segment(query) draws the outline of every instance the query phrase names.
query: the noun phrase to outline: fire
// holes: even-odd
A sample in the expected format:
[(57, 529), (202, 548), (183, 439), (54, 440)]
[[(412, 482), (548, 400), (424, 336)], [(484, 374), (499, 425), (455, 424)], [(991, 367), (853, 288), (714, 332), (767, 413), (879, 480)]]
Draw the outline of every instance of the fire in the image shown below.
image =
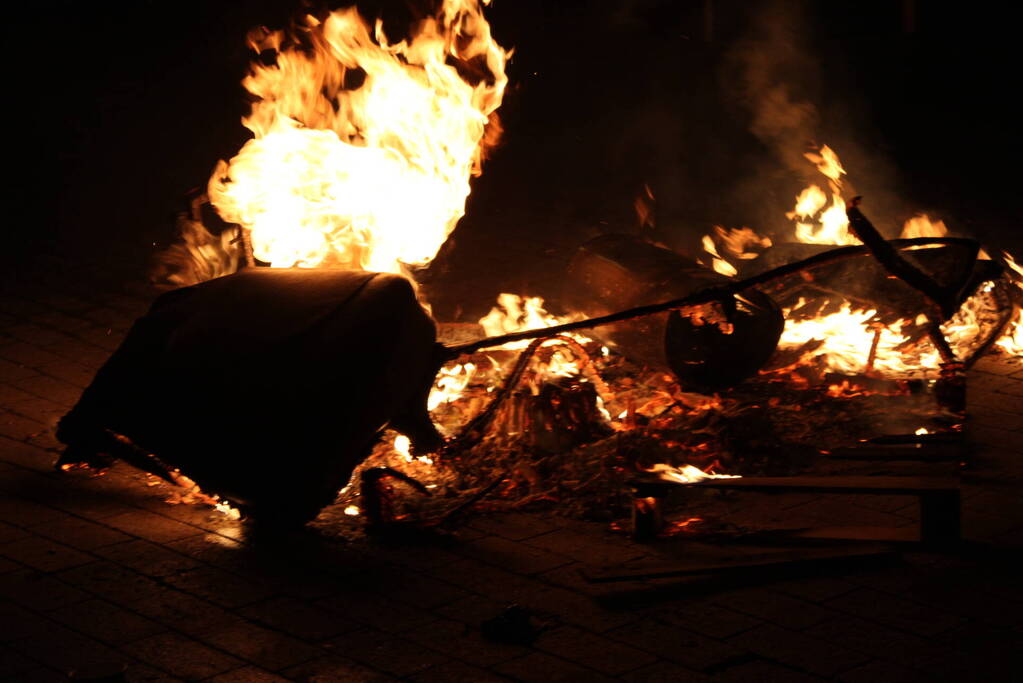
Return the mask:
[[(547, 312), (544, 307), (544, 299), (540, 297), (525, 297), (508, 293), (503, 293), (498, 296), (497, 303), (479, 322), (488, 336), (495, 336), (523, 330), (551, 327), (565, 322)], [(507, 345), (503, 348), (525, 348), (530, 343), (526, 341)]]
[[(996, 341), (996, 346), (1009, 355), (1023, 357), (1023, 309), (1017, 303), (1014, 315), (999, 340)], [(1008, 252), (1003, 252), (1003, 258), (1010, 271), (1010, 275), (1019, 295), (1018, 299), (1023, 299), (1023, 269)]]
[(737, 276), (737, 269), (718, 252), (719, 243), (726, 253), (733, 258), (741, 260), (749, 260), (757, 258), (760, 254), (755, 248), (766, 249), (773, 245), (770, 238), (760, 235), (753, 230), (747, 227), (729, 229), (715, 225), (712, 234), (705, 235), (702, 239), (703, 248), (712, 258), (712, 267), (716, 272), (728, 276)]
[(819, 153), (811, 152), (804, 155), (828, 180), (828, 186), (831, 197), (831, 204), (825, 209), (828, 203), (828, 194), (815, 184), (811, 184), (798, 195), (793, 210), (785, 215), (790, 219), (796, 221), (795, 232), (796, 241), (811, 244), (840, 245), (860, 244), (859, 240), (849, 233), (845, 204), (842, 194), (842, 185), (841, 176), (846, 173), (836, 153), (825, 145), (820, 148)]
[(905, 221), (900, 237), (905, 238), (942, 237), (948, 235), (948, 230), (943, 221), (940, 220), (932, 222), (926, 214), (919, 214)]
[(462, 393), (469, 384), (476, 370), (475, 364), (467, 362), (448, 365), (441, 368), (428, 397), (427, 405), (428, 411), (432, 412), (440, 405), (454, 401), (461, 397)]
[(740, 478), (740, 475), (712, 474), (703, 471), (692, 465), (685, 465), (678, 467), (662, 463), (655, 464), (647, 471), (658, 474), (660, 478), (669, 481), (680, 483), (696, 483), (707, 479)]
[[(231, 161), (219, 163), (209, 182), (209, 197), (223, 219), (249, 231), (255, 258), (279, 267), (340, 267), (401, 273), (402, 265), (428, 264), (463, 214), (471, 175), (478, 175), (488, 147), (494, 145), (499, 128), (495, 114), (506, 87), (505, 65), (509, 54), (494, 41), (478, 0), (444, 0), (435, 14), (420, 21), (409, 40), (390, 43), (379, 20), (373, 30), (354, 8), (335, 11), (322, 22), (310, 15), (295, 35), (263, 31), (250, 35), (250, 46), (258, 52), (272, 51), (277, 60), (271, 65), (255, 63), (243, 86), (257, 98), (243, 123), (254, 135)], [(487, 74), (467, 80), (455, 66), (472, 63), (474, 74), (484, 67)]]
[[(576, 319), (570, 316), (560, 318), (545, 311), (543, 297), (523, 297), (508, 293), (503, 293), (498, 296), (498, 305), (478, 321), (488, 336), (494, 336), (524, 330), (552, 327)], [(551, 354), (543, 369), (543, 375), (567, 377), (578, 375), (582, 369), (580, 362), (571, 352), (565, 352), (560, 349)], [(498, 348), (508, 350), (523, 349), (531, 343), (527, 340), (505, 344)], [(577, 333), (571, 333), (566, 336), (582, 344), (593, 341), (588, 337)], [(542, 346), (554, 346), (563, 343), (554, 338)]]
[[(827, 367), (831, 370), (845, 374), (859, 374), (871, 370), (892, 374), (898, 374), (908, 370), (907, 361), (898, 347), (909, 340), (903, 332), (904, 320), (888, 326), (875, 325), (877, 314), (875, 309), (853, 310), (848, 301), (835, 313), (804, 320), (796, 320), (790, 314), (792, 310), (785, 310), (786, 321), (779, 345), (783, 348), (799, 347), (813, 340), (824, 342), (814, 352), (815, 356), (824, 357)], [(932, 351), (916, 367), (938, 367), (937, 351)], [(873, 367), (868, 367), (872, 349), (874, 350)], [(797, 309), (806, 302), (801, 298), (793, 309)]]
[(723, 259), (718, 252), (713, 240), (709, 235), (705, 235), (702, 239), (702, 243), (705, 251), (713, 257), (712, 266), (715, 271), (723, 275), (729, 276), (733, 276), (737, 275), (737, 269), (728, 262)]

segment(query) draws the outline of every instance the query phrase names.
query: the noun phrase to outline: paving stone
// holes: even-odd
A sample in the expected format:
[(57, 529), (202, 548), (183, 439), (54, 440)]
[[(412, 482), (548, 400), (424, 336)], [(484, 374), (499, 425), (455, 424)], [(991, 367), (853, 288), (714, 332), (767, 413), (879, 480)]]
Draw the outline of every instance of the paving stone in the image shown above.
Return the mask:
[(600, 633), (636, 620), (636, 616), (626, 611), (614, 611), (603, 608), (588, 596), (558, 587), (532, 583), (512, 592), (509, 601), (551, 616), (563, 622), (579, 626), (594, 632)]
[(536, 645), (540, 649), (567, 660), (572, 661), (612, 676), (645, 666), (656, 661), (656, 657), (647, 652), (574, 627), (565, 626), (541, 635)]
[(162, 577), (165, 583), (224, 607), (235, 608), (250, 604), (270, 596), (273, 592), (271, 588), (253, 581), (232, 574), (216, 567), (200, 566)]
[(946, 675), (957, 671), (960, 675), (968, 673), (968, 665), (953, 648), (939, 647), (928, 639), (860, 619), (846, 616), (816, 625), (810, 632), (814, 636), (860, 652), (872, 658), (886, 660), (906, 667), (919, 669), (935, 675)]
[(615, 680), (590, 669), (541, 653), (531, 653), (523, 657), (506, 662), (493, 669), (498, 673), (518, 681), (542, 683), (552, 682), (565, 683), (585, 683)]
[(6, 383), (5, 381), (0, 381), (0, 406), (10, 406), (20, 401), (36, 398), (31, 394)]
[(0, 435), (12, 439), (19, 441), (26, 440), (48, 429), (47, 425), (11, 412), (0, 412)]
[(59, 359), (57, 361), (37, 366), (37, 368), (42, 374), (62, 380), (83, 389), (91, 383), (95, 375), (96, 370), (75, 362)]
[(33, 669), (20, 672), (15, 680), (18, 683), (67, 683), (68, 677), (66, 673), (57, 671), (47, 667)]
[(169, 577), (201, 566), (199, 562), (185, 555), (169, 550), (162, 546), (141, 539), (133, 539), (118, 544), (105, 546), (95, 550), (95, 554), (129, 568), (147, 576), (156, 577)]
[(428, 648), (453, 658), (479, 667), (488, 668), (494, 665), (523, 655), (528, 649), (522, 646), (494, 642), (484, 639), (478, 626), (473, 626), (454, 620), (442, 619), (418, 628), (404, 632), (404, 636)]
[(0, 600), (0, 641), (9, 642), (47, 634), (54, 625), (53, 621), (26, 608), (7, 600)]
[(361, 593), (344, 593), (314, 602), (314, 604), (354, 623), (373, 627), (393, 633), (399, 633), (428, 624), (436, 620), (434, 615), (425, 610), (389, 599), (383, 596)]
[(29, 536), (28, 532), (21, 528), (4, 522), (0, 522), (0, 544)]
[(372, 583), (367, 587), (371, 590), (384, 593), (391, 599), (425, 609), (433, 609), (455, 601), (468, 595), (467, 591), (450, 583), (405, 570), (401, 572), (375, 572)]
[(141, 575), (129, 569), (106, 562), (98, 562), (62, 572), (60, 576), (65, 581), (167, 626), (194, 635), (200, 635), (225, 625), (238, 619), (234, 615), (217, 606), (166, 586), (153, 579)]
[(77, 362), (95, 371), (110, 357), (110, 351), (78, 339), (69, 338), (67, 341), (46, 346), (46, 350), (64, 359)]
[(58, 404), (69, 408), (77, 402), (82, 392), (81, 388), (59, 379), (43, 375), (38, 375), (11, 382), (17, 387), (35, 396), (47, 399)]
[(45, 425), (50, 429), (54, 429), (58, 421), (68, 410), (64, 407), (42, 398), (30, 397), (29, 399), (8, 404), (9, 410), (13, 413)]
[(508, 679), (495, 675), (485, 670), (460, 662), (452, 661), (435, 666), (413, 675), (406, 679), (415, 683), (497, 683)]
[(34, 377), (40, 373), (33, 369), (24, 365), (0, 358), (0, 381), (7, 383), (12, 383)]
[(761, 620), (734, 610), (707, 602), (702, 601), (661, 608), (651, 616), (662, 623), (673, 624), (718, 639), (723, 639), (763, 623)]
[(484, 595), (497, 600), (511, 599), (512, 593), (532, 583), (526, 577), (511, 572), (499, 567), (492, 566), (471, 558), (463, 558), (457, 562), (440, 568), (426, 569), (425, 573), (450, 583), (473, 593)]
[(100, 641), (115, 644), (128, 642), (157, 634), (167, 630), (162, 625), (105, 601), (97, 599), (83, 602), (53, 610), (47, 613), (48, 617)]
[(798, 630), (806, 628), (836, 616), (836, 612), (811, 603), (768, 589), (761, 589), (732, 590), (714, 597), (714, 601), (719, 604), (779, 625)]
[(933, 683), (937, 680), (950, 680), (948, 679), (937, 679), (931, 674), (893, 664), (889, 662), (875, 661), (856, 668), (842, 674), (836, 678), (845, 683), (874, 683), (881, 681), (888, 683)]
[(139, 510), (133, 512), (104, 519), (104, 523), (129, 534), (159, 543), (178, 540), (200, 534), (203, 530), (147, 511)]
[(201, 680), (242, 667), (243, 663), (236, 658), (178, 634), (167, 633), (157, 635), (127, 644), (123, 648), (124, 652), (152, 666), (188, 680)]
[(271, 672), (263, 670), (253, 666), (247, 666), (226, 673), (215, 676), (207, 680), (213, 683), (287, 683), (289, 680)]
[(113, 327), (94, 327), (75, 332), (74, 337), (111, 352), (117, 349), (123, 339), (123, 330), (117, 329)]
[(749, 661), (728, 668), (712, 679), (724, 683), (809, 683), (825, 679), (768, 661), (762, 660)]
[(674, 625), (647, 618), (610, 631), (606, 635), (611, 638), (621, 641), (693, 670), (704, 671), (719, 666), (723, 663), (741, 656), (743, 652), (730, 644), (709, 638)]
[(74, 474), (63, 474), (58, 482), (67, 488), (64, 497), (47, 502), (47, 504), (62, 511), (96, 522), (102, 523), (106, 519), (136, 512), (134, 508), (127, 505), (122, 499), (113, 498), (105, 494), (100, 490), (92, 490), (83, 487), (91, 487), (95, 481), (90, 478), (83, 482), (73, 480)]
[(828, 601), (825, 605), (834, 609), (924, 636), (932, 636), (952, 628), (961, 622), (961, 618), (953, 614), (941, 611), (911, 602), (895, 596), (864, 588), (861, 588)]
[[(30, 680), (27, 675), (30, 672), (39, 669), (40, 665), (35, 661), (4, 645), (0, 645), (0, 680), (11, 682)], [(59, 675), (66, 680), (66, 677), (54, 671), (54, 675)]]
[(0, 544), (0, 555), (19, 563), (46, 572), (52, 572), (91, 562), (94, 558), (70, 547), (59, 544), (49, 539), (36, 536), (32, 536)]
[(79, 669), (123, 663), (127, 660), (124, 654), (96, 640), (59, 625), (55, 624), (43, 638), (28, 638), (11, 643), (10, 646), (19, 653), (42, 664), (49, 668), (68, 674)]
[(184, 683), (182, 679), (174, 676), (150, 666), (136, 662), (129, 662), (126, 675), (130, 683)]
[(80, 550), (91, 551), (129, 541), (131, 537), (121, 532), (99, 524), (73, 516), (68, 515), (64, 517), (30, 527), (33, 532)]
[(777, 582), (772, 584), (772, 588), (791, 595), (814, 602), (822, 602), (850, 592), (856, 588), (855, 584), (842, 579), (826, 577), (805, 578)]
[(622, 675), (618, 679), (630, 683), (702, 683), (715, 680), (705, 674), (691, 670), (674, 663), (665, 661), (659, 661), (650, 665)]
[(202, 635), (203, 641), (231, 654), (271, 671), (278, 671), (318, 657), (323, 655), (322, 650), (279, 632), (270, 630), (249, 622), (239, 621), (221, 628), (212, 629)]
[(609, 540), (602, 539), (591, 530), (587, 533), (566, 529), (558, 529), (549, 533), (531, 538), (526, 541), (527, 545), (564, 556), (590, 566), (603, 566), (628, 562), (648, 555), (648, 549), (634, 546), (624, 538)]
[(399, 679), (346, 658), (332, 655), (295, 666), (283, 672), (287, 679), (293, 681), (305, 681), (311, 683), (380, 683), (386, 681), (395, 681)]
[[(27, 500), (15, 498), (0, 498), (0, 520), (21, 527), (27, 527), (44, 522), (63, 519), (64, 514), (50, 507), (37, 504)], [(0, 449), (5, 445), (0, 443)]]
[(872, 658), (847, 649), (830, 642), (814, 638), (810, 636), (771, 624), (767, 624), (741, 633), (729, 639), (729, 643), (755, 653), (764, 658), (810, 673), (823, 676), (833, 676), (867, 662)]
[[(39, 366), (62, 361), (61, 357), (46, 350), (37, 345), (19, 341), (13, 343), (0, 345), (0, 359), (32, 369), (38, 369)], [(0, 377), (4, 373), (0, 369)], [(0, 363), (0, 368), (4, 367)]]
[(534, 548), (525, 544), (491, 536), (478, 539), (461, 549), (461, 553), (478, 560), (522, 574), (536, 574), (547, 571), (571, 562), (570, 558)]
[(91, 597), (88, 593), (53, 577), (30, 569), (20, 569), (0, 575), (0, 596), (34, 610), (45, 611), (84, 601)]
[[(73, 332), (93, 325), (94, 324), (82, 317), (70, 315), (60, 311), (65, 309), (52, 309), (31, 317), (31, 321), (45, 327), (54, 329), (63, 332)], [(83, 308), (78, 311), (87, 309)]]
[(397, 676), (407, 676), (445, 662), (450, 658), (406, 639), (400, 639), (375, 629), (364, 629), (339, 636), (331, 641), (332, 650), (340, 656), (360, 662), (373, 668)]
[(470, 520), (470, 527), (486, 534), (496, 535), (512, 541), (519, 541), (535, 537), (552, 531), (558, 528), (555, 522), (537, 516), (512, 513), (481, 516)]
[(239, 609), (237, 613), (271, 628), (310, 642), (320, 642), (359, 628), (349, 620), (290, 597), (277, 597)]

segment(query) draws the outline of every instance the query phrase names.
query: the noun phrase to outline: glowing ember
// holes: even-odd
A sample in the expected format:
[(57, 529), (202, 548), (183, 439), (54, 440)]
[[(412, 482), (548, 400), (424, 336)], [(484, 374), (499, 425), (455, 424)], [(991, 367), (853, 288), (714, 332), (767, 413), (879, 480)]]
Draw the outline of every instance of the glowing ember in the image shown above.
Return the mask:
[(655, 464), (647, 471), (658, 474), (660, 478), (669, 481), (680, 483), (696, 483), (707, 479), (740, 478), (740, 475), (713, 474), (705, 472), (694, 466), (690, 465), (685, 465), (678, 467), (662, 463)]
[(359, 507), (355, 505), (347, 505), (343, 510), (344, 514), (348, 516), (357, 516), (361, 514), (361, 511)]
[[(463, 214), (471, 175), (478, 175), (488, 145), (493, 145), (499, 128), (494, 113), (501, 102), (507, 81), (504, 71), (508, 53), (493, 41), (478, 0), (444, 0), (436, 14), (421, 21), (409, 40), (391, 44), (378, 21), (373, 31), (353, 8), (336, 11), (321, 22), (310, 15), (295, 36), (262, 32), (250, 36), (250, 46), (259, 53), (272, 49), (277, 60), (271, 65), (255, 64), (243, 84), (257, 99), (244, 123), (255, 135), (229, 163), (220, 162), (209, 182), (209, 197), (223, 219), (249, 230), (255, 257), (274, 266), (330, 266), (401, 273), (402, 264), (428, 264)], [(455, 65), (470, 63), (488, 73), (469, 83)]]

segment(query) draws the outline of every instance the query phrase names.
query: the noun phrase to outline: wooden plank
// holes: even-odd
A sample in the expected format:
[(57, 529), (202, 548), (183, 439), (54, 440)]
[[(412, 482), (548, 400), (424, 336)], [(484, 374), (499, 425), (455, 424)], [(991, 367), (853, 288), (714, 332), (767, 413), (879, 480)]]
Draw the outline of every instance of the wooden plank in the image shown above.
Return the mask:
[(863, 558), (877, 558), (898, 555), (898, 550), (888, 543), (861, 543), (860, 544), (814, 548), (810, 547), (757, 555), (743, 555), (739, 554), (710, 559), (680, 559), (676, 562), (653, 564), (637, 564), (595, 568), (586, 567), (580, 570), (586, 580), (593, 583), (601, 583), (688, 576), (760, 573), (766, 570), (783, 568), (792, 570), (836, 562), (846, 565), (850, 561)]
[(709, 479), (694, 483), (674, 485), (698, 488), (735, 489), (765, 492), (785, 492), (792, 491), (805, 492), (920, 495), (927, 492), (940, 491), (959, 491), (959, 481), (954, 477), (915, 477), (850, 475), (846, 476), (745, 477), (739, 478)]
[(822, 452), (822, 457), (846, 460), (873, 461), (894, 461), (955, 462), (968, 459), (968, 453), (963, 449), (952, 444), (867, 444), (859, 446), (842, 447)]

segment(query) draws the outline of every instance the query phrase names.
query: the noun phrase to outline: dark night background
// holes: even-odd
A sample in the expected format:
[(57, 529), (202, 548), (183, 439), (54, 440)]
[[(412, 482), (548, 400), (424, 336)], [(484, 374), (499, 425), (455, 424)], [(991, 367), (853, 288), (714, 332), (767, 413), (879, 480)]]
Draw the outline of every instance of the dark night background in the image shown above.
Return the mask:
[[(656, 236), (685, 250), (715, 223), (781, 231), (795, 194), (812, 174), (808, 163), (802, 178), (769, 143), (749, 132), (756, 96), (742, 86), (744, 68), (774, 49), (763, 35), (788, 35), (787, 58), (775, 67), (794, 95), (816, 107), (816, 129), (791, 142), (790, 155), (814, 141), (830, 144), (840, 154), (869, 215), (883, 228), (894, 228), (916, 209), (945, 220), (956, 233), (975, 235), (996, 246), (1021, 247), (1017, 160), (1021, 153), (1017, 26), (1021, 12), (998, 2), (957, 3), (891, 0), (809, 2), (716, 0), (610, 0), (606, 2), (497, 0), (487, 13), (499, 43), (516, 51), (509, 69), (510, 87), (501, 110), (506, 132), (502, 146), (475, 184), (466, 217), (438, 268), (455, 280), (475, 277), (470, 263), (479, 249), (559, 232), (560, 244), (574, 243), (601, 229), (634, 229), (632, 201), (646, 181), (658, 197)], [(257, 25), (281, 26), (298, 5), (297, 0), (145, 2), (52, 2), (7, 21), (8, 182), (10, 258), (42, 249), (145, 261), (155, 243), (166, 244), (185, 191), (205, 183), (216, 159), (232, 157), (248, 134), (238, 122), (246, 107), (240, 81), (251, 56), (243, 42), (248, 29)], [(506, 281), (513, 282), (518, 264), (506, 263)]]

